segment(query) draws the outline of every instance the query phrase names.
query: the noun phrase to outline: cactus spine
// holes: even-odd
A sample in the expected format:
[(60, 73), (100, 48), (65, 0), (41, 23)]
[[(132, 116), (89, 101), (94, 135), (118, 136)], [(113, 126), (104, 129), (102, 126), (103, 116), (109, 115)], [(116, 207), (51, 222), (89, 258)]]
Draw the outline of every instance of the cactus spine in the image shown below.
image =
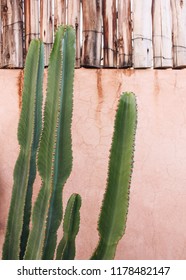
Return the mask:
[(132, 93), (126, 93), (121, 96), (116, 114), (114, 130), (110, 155), (107, 184), (106, 190), (102, 206), (98, 227), (100, 238), (99, 243), (91, 259), (99, 260), (104, 259), (110, 260), (114, 258), (117, 245), (124, 233), (126, 224), (129, 200), (129, 189), (132, 171), (133, 163), (134, 143), (137, 119), (137, 113), (135, 95)]

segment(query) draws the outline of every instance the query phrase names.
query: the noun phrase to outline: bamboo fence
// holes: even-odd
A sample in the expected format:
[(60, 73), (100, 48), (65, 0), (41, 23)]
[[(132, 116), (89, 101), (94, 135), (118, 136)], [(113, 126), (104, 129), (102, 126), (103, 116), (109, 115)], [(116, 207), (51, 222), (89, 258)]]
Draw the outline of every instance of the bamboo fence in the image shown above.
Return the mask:
[(23, 68), (30, 41), (34, 38), (42, 38), (45, 48), (45, 64), (47, 67), (50, 52), (53, 44), (55, 31), (60, 24), (69, 24), (74, 26), (76, 34), (76, 68), (84, 67), (107, 68), (170, 68), (182, 68), (186, 67), (186, 1), (182, 0), (44, 0), (0, 0), (0, 5), (1, 9), (0, 16), (0, 44), (1, 48), (0, 57), (0, 68)]

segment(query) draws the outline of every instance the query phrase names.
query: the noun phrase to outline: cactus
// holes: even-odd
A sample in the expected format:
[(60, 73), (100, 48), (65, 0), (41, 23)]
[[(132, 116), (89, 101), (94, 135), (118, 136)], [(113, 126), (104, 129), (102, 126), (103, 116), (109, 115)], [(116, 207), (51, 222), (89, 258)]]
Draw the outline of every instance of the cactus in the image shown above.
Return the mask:
[(65, 213), (63, 225), (63, 230), (64, 234), (63, 237), (58, 246), (56, 258), (58, 260), (73, 260), (75, 256), (75, 240), (77, 233), (78, 235), (80, 219), (80, 214), (79, 210), (81, 206), (81, 197), (77, 194), (72, 194), (68, 202)]
[[(22, 111), (19, 124), (18, 133), (18, 139), (21, 147), (20, 154), (15, 167), (14, 176), (14, 184), (5, 240), (3, 250), (3, 259), (46, 259), (52, 259), (56, 248), (57, 230), (61, 222), (62, 216), (62, 190), (65, 183), (70, 174), (72, 166), (71, 131), (73, 82), (75, 58), (75, 32), (73, 28), (69, 26), (60, 26), (56, 33), (54, 45), (51, 53), (48, 71), (48, 83), (46, 100), (44, 112), (44, 123), (41, 137), (40, 138), (41, 124), (41, 112), (42, 94), (43, 72), (44, 68), (43, 45), (40, 41), (35, 40), (31, 43), (27, 57), (25, 69)], [(29, 233), (29, 227), (31, 207), (32, 189), (32, 185), (35, 178), (36, 168), (36, 152), (39, 142), (38, 159), (37, 167), (42, 180), (42, 186), (32, 212), (32, 228)]]
[(109, 168), (108, 173), (107, 186), (102, 206), (98, 227), (100, 238), (98, 245), (91, 259), (98, 260), (105, 259), (109, 260), (114, 258), (117, 245), (124, 233), (126, 224), (129, 200), (129, 189), (133, 164), (134, 143), (137, 119), (137, 113), (135, 95), (132, 93), (126, 93), (121, 96), (119, 103), (115, 120), (115, 124), (110, 155)]
[[(137, 120), (137, 112), (135, 94), (126, 91), (120, 98), (115, 120), (114, 132), (112, 142), (109, 165), (107, 184), (99, 220), (98, 227), (100, 238), (99, 242), (91, 258), (93, 260), (109, 260), (114, 258), (117, 246), (125, 231), (129, 201), (130, 182), (132, 173), (133, 164), (134, 144)], [(72, 216), (73, 219), (69, 219), (70, 214), (66, 214), (63, 229), (64, 227), (64, 236), (59, 245), (57, 253), (57, 259), (71, 259), (74, 255), (74, 243), (72, 244), (72, 248), (69, 246), (68, 239), (71, 239), (71, 232), (69, 229), (77, 227), (79, 226), (71, 225), (72, 221), (74, 224), (78, 223), (79, 219), (78, 213), (76, 213), (77, 217)], [(67, 213), (71, 212), (68, 209)]]
[[(36, 172), (36, 152), (39, 140), (41, 128), (41, 118), (42, 96), (42, 87), (44, 66), (43, 51), (43, 44), (39, 41), (33, 40), (30, 46), (26, 61), (24, 80), (22, 107), (18, 128), (18, 139), (20, 146), (20, 152), (14, 170), (14, 182), (10, 208), (9, 213), (6, 234), (3, 249), (3, 259), (11, 260), (14, 259), (19, 259), (19, 255), (23, 256), (23, 252), (25, 249), (25, 245), (27, 241), (29, 223), (30, 217), (31, 205), (32, 187)], [(20, 239), (22, 239), (22, 245), (21, 243)], [(20, 251), (20, 245), (21, 247), (21, 254)]]
[(61, 222), (62, 216), (62, 189), (71, 171), (72, 165), (71, 132), (72, 106), (73, 81), (75, 57), (75, 33), (73, 27), (63, 27), (58, 29), (50, 58), (48, 72), (48, 85), (45, 108), (44, 115), (44, 123), (38, 155), (38, 168), (42, 181), (42, 186), (34, 207), (32, 221), (33, 226), (29, 236), (25, 259), (53, 259), (56, 245), (57, 235), (57, 230)]
[[(54, 45), (50, 56), (48, 72), (48, 79), (46, 100), (44, 109), (43, 128), (42, 127), (42, 90), (44, 63), (43, 44), (38, 40), (32, 41), (27, 55), (24, 79), (23, 101), (18, 130), (18, 138), (20, 146), (20, 153), (14, 169), (14, 183), (5, 239), (3, 250), (3, 259), (34, 259), (54, 259), (57, 242), (57, 232), (63, 216), (62, 205), (62, 193), (64, 185), (71, 172), (72, 166), (72, 147), (71, 130), (73, 99), (73, 86), (75, 55), (75, 30), (70, 26), (60, 26), (56, 33)], [(114, 131), (109, 164), (109, 168), (107, 185), (99, 220), (98, 227), (100, 238), (98, 245), (90, 259), (110, 259), (114, 258), (117, 245), (125, 230), (129, 198), (129, 189), (133, 159), (133, 148), (135, 135), (137, 114), (135, 96), (131, 93), (126, 93), (121, 96), (116, 115)], [(56, 259), (75, 259), (75, 239), (79, 229), (81, 200), (79, 195), (73, 193), (68, 202), (64, 217), (63, 227), (64, 235), (57, 248)], [(37, 157), (37, 169), (42, 180), (41, 188), (31, 213), (32, 187), (36, 173), (36, 155)], [(33, 222), (30, 230), (30, 220)]]

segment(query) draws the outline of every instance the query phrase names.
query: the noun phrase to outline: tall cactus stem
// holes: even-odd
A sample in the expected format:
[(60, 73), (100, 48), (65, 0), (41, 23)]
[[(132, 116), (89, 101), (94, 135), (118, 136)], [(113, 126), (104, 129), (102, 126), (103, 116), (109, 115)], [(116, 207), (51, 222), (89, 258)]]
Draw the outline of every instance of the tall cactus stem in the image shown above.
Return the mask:
[(24, 74), (24, 81), (23, 92), (22, 107), (18, 129), (18, 139), (20, 147), (20, 152), (14, 170), (14, 183), (8, 219), (5, 240), (3, 248), (3, 259), (10, 260), (18, 259), (23, 256), (29, 230), (29, 225), (31, 208), (32, 188), (36, 173), (36, 153), (40, 136), (41, 126), (42, 88), (44, 65), (44, 55), (43, 44), (38, 40), (32, 40), (27, 56)]
[(137, 120), (137, 116), (136, 99), (134, 93), (126, 92), (120, 98), (115, 120), (114, 131), (110, 155), (107, 184), (99, 219), (98, 228), (100, 239), (98, 245), (91, 258), (95, 260), (101, 260), (103, 259), (108, 260), (114, 258), (116, 249), (119, 241), (122, 237), (125, 231), (129, 201), (129, 194), (132, 171), (133, 166), (134, 144)]
[(75, 246), (75, 240), (76, 236), (78, 233), (79, 229), (80, 217), (81, 197), (77, 194), (73, 194), (69, 199), (66, 209), (64, 217), (63, 230), (64, 234), (62, 239), (59, 244), (57, 250), (56, 259), (59, 260), (74, 260), (76, 251)]
[(49, 61), (48, 76), (47, 93), (44, 114), (44, 123), (38, 155), (38, 170), (42, 180), (42, 186), (33, 209), (32, 222), (32, 228), (29, 237), (26, 250), (25, 259), (53, 259), (56, 245), (57, 235), (57, 230), (61, 222), (62, 216), (62, 190), (65, 183), (70, 174), (72, 167), (72, 155), (71, 132), (73, 89), (74, 68), (75, 60), (75, 32), (73, 28), (69, 26), (60, 26), (56, 33), (54, 44)]

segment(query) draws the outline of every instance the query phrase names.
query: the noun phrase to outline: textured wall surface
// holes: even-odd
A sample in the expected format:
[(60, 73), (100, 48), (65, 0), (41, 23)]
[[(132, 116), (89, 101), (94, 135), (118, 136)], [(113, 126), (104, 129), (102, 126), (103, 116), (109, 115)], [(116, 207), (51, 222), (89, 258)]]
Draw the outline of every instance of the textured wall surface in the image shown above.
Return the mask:
[[(77, 259), (88, 259), (97, 243), (98, 237), (96, 226), (100, 207), (104, 191), (107, 174), (108, 156), (112, 137), (114, 117), (119, 95), (123, 91), (134, 91), (137, 97), (138, 107), (138, 126), (137, 131), (134, 170), (132, 179), (129, 212), (126, 232), (118, 247), (116, 259), (186, 259), (186, 145), (186, 70), (110, 70), (81, 69), (75, 71), (74, 109), (72, 129), (73, 137), (73, 170), (65, 187), (64, 198), (65, 205), (71, 192), (77, 192), (82, 195), (81, 222), (80, 231), (77, 240)], [(0, 250), (2, 246), (13, 180), (13, 169), (18, 153), (18, 147), (16, 134), (19, 115), (19, 105), (20, 101), (19, 94), (20, 85), (18, 81), (20, 76), (20, 70), (0, 70), (0, 146), (1, 150), (0, 159)], [(35, 196), (40, 186), (40, 179), (37, 177)]]

